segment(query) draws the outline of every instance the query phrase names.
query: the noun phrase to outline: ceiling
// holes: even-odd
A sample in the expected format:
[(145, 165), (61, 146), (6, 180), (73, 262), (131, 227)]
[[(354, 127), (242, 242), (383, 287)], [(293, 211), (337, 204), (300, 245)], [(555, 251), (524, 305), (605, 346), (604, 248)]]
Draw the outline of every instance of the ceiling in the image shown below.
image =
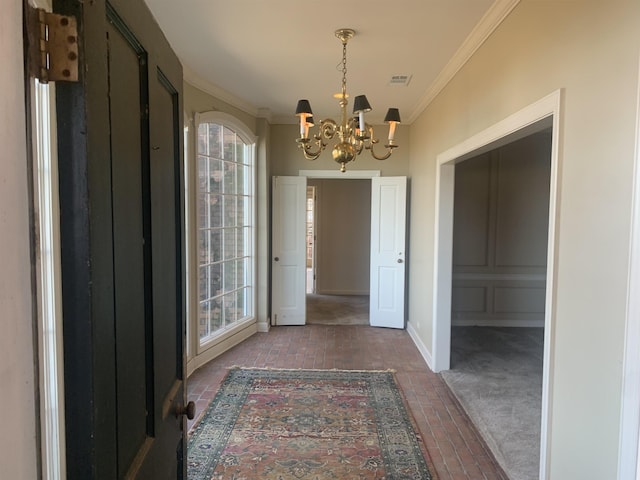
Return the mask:
[[(295, 123), (294, 110), (298, 99), (305, 98), (310, 101), (316, 119), (331, 117), (338, 120), (339, 106), (333, 95), (341, 90), (342, 45), (333, 33), (340, 28), (353, 28), (357, 33), (347, 46), (347, 91), (350, 98), (365, 93), (373, 109), (367, 118), (370, 123), (381, 123), (388, 107), (399, 107), (403, 123), (411, 123), (515, 5), (520, 0), (402, 0), (396, 1), (368, 0), (359, 2), (346, 0), (145, 0), (184, 66), (186, 81), (253, 115), (267, 117), (273, 123)], [(397, 75), (411, 76), (408, 85), (390, 85), (391, 78)]]

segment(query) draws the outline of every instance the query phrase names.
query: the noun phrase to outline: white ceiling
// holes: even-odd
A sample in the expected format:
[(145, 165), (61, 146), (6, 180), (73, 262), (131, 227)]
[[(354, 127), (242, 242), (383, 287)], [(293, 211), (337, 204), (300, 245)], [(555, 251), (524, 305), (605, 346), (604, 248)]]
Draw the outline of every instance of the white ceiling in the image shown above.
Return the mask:
[[(350, 98), (365, 93), (374, 110), (367, 117), (371, 123), (380, 123), (388, 107), (399, 107), (403, 123), (411, 123), (458, 69), (516, 4), (519, 0), (367, 0), (358, 2), (347, 0), (145, 0), (185, 68), (185, 80), (252, 114), (269, 117), (273, 123), (294, 123), (296, 102), (301, 98), (309, 99), (316, 119), (331, 117), (338, 120), (339, 107), (332, 95), (340, 91), (342, 46), (333, 33), (340, 28), (353, 28), (357, 33), (347, 46), (347, 90)], [(393, 75), (411, 75), (409, 86), (392, 86), (388, 83)]]

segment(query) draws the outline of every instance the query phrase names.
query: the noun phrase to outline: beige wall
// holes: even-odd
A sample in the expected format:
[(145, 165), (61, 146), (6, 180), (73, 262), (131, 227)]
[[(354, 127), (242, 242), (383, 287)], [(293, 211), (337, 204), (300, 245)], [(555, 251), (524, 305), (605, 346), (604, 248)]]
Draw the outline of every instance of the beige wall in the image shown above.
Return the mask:
[(0, 432), (0, 465), (2, 478), (23, 479), (37, 479), (38, 455), (36, 445), (36, 429), (34, 395), (34, 359), (32, 329), (33, 315), (30, 250), (29, 197), (25, 128), (22, 56), (22, 2), (18, 0), (2, 0), (0, 20), (0, 57), (4, 61), (0, 72), (0, 131), (0, 143), (2, 147), (0, 177), (0, 273), (0, 314), (2, 329), (0, 341), (0, 411), (5, 412)]
[(308, 186), (317, 186), (316, 251), (316, 292), (320, 294), (354, 294), (363, 295), (369, 293), (370, 242), (371, 224), (371, 181), (362, 179), (308, 179)]
[[(296, 140), (299, 136), (299, 125), (273, 125), (271, 129), (272, 140), (271, 161), (272, 175), (291, 176), (297, 176), (300, 170), (339, 170), (339, 165), (333, 161), (331, 154), (332, 143), (328, 141), (328, 146), (318, 159), (314, 161), (306, 160), (297, 146)], [(409, 161), (409, 127), (405, 125), (398, 125), (395, 140), (399, 146), (388, 160), (382, 161), (374, 160), (366, 150), (352, 163), (346, 166), (347, 170), (380, 170), (382, 176), (403, 176), (408, 175)], [(375, 129), (377, 137), (384, 139), (387, 133), (388, 127), (378, 125)], [(383, 150), (375, 150), (379, 154)]]
[(552, 316), (551, 421), (549, 458), (551, 479), (616, 478), (617, 461), (629, 242), (632, 176), (640, 36), (640, 4), (636, 1), (569, 1), (563, 2), (523, 0), (411, 127), (410, 174), (412, 178), (411, 253), (409, 304), (410, 322), (426, 347), (432, 344), (433, 239), (436, 156), (446, 150), (556, 90), (563, 89), (560, 135), (555, 300)]

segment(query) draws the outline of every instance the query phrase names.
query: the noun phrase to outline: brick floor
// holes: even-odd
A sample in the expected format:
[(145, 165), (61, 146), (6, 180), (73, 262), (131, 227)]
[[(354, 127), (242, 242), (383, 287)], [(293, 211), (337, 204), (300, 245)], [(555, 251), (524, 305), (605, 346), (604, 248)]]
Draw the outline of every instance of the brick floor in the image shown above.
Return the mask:
[(295, 327), (273, 327), (269, 333), (259, 333), (197, 370), (188, 378), (188, 398), (196, 403), (197, 410), (196, 419), (188, 423), (191, 428), (215, 394), (229, 367), (235, 366), (254, 367), (365, 370), (396, 369), (396, 377), (429, 452), (433, 466), (440, 480), (507, 480), (507, 476), (497, 464), (484, 442), (441, 378), (429, 369), (406, 331), (358, 326), (334, 326), (308, 325)]

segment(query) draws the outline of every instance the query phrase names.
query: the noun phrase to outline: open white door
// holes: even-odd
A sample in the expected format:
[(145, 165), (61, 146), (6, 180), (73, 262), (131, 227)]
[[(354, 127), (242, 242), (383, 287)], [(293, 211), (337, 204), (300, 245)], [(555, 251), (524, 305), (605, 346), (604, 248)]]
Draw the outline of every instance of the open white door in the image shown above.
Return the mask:
[(273, 203), (272, 212), (272, 309), (273, 321), (275, 325), (304, 325), (306, 320), (306, 266), (305, 233), (306, 177), (289, 177), (277, 176), (273, 177), (272, 192)]
[(406, 205), (406, 177), (373, 177), (372, 182), (370, 290), (370, 325), (379, 327), (404, 328), (405, 285)]

